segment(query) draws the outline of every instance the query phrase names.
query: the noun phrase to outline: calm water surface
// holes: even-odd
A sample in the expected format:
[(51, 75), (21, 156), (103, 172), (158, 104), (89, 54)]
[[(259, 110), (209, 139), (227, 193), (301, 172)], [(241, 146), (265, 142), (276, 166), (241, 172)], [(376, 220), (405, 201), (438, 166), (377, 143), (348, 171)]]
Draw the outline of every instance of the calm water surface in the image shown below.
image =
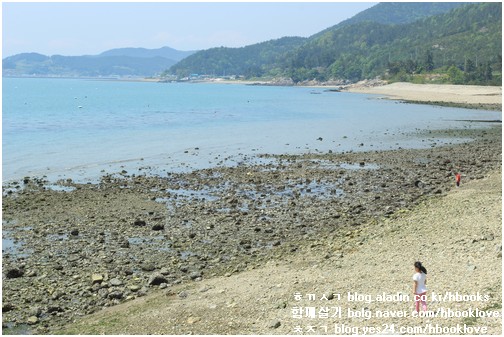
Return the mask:
[(240, 161), (241, 156), (265, 153), (292, 153), (384, 149), (429, 146), (434, 140), (423, 139), (411, 134), (417, 130), (474, 127), (474, 123), (455, 121), (474, 119), (501, 119), (500, 112), (482, 111), (397, 103), (368, 95), (329, 92), (316, 88), (249, 86), (244, 85), (129, 82), (67, 79), (35, 79), (3, 78), (3, 141), (2, 145), (3, 157), (2, 169), (4, 182), (26, 176), (71, 177), (77, 180), (98, 177), (103, 171), (114, 172), (123, 169), (134, 170), (146, 166), (152, 166), (168, 171), (202, 168)]

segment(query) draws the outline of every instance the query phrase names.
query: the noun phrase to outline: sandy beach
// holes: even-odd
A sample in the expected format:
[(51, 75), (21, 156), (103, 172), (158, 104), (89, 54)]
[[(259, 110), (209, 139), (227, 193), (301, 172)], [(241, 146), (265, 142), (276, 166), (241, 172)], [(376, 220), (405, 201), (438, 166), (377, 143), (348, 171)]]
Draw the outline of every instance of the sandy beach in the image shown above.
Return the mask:
[(496, 107), (501, 111), (502, 103), (502, 87), (488, 86), (454, 85), (418, 84), (399, 82), (386, 85), (378, 86), (352, 85), (345, 89), (347, 92), (382, 95), (389, 99), (410, 101), (414, 102), (437, 103), (450, 103), (480, 107)]

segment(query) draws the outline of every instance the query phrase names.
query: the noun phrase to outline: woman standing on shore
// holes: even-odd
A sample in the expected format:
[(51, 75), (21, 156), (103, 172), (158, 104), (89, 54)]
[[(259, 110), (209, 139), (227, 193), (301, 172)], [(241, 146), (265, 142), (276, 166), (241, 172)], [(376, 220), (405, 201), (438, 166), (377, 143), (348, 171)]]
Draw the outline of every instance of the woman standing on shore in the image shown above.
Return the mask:
[(426, 268), (421, 264), (422, 263), (418, 261), (414, 263), (415, 270), (415, 274), (413, 276), (414, 283), (413, 292), (415, 296), (415, 311), (419, 312), (420, 301), (421, 302), (423, 311), (427, 311), (426, 296), (426, 292), (427, 290), (426, 285), (427, 279), (426, 281), (427, 272)]

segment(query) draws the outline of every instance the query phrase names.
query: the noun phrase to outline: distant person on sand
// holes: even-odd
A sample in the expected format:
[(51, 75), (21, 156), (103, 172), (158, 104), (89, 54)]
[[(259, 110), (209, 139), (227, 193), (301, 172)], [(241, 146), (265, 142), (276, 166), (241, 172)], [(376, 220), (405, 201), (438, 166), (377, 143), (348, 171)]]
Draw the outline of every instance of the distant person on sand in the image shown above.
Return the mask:
[(414, 283), (413, 292), (415, 296), (415, 309), (418, 313), (421, 302), (423, 311), (427, 311), (426, 296), (426, 292), (427, 290), (426, 285), (427, 279), (426, 281), (427, 272), (426, 268), (421, 264), (422, 263), (418, 261), (414, 263), (415, 270), (415, 274), (413, 276)]
[(459, 172), (455, 174), (456, 186), (459, 187), (460, 185), (461, 178), (461, 174)]

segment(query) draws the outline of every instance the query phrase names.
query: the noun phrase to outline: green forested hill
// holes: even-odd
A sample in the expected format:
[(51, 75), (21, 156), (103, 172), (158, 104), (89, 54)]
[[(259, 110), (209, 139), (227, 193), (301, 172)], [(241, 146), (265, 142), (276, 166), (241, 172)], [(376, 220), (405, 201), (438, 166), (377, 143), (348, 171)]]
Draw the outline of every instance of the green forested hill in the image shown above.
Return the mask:
[(439, 67), (455, 65), (463, 69), (467, 60), (481, 64), (489, 62), (495, 66), (499, 66), (502, 40), (501, 27), (501, 3), (482, 3), (463, 6), (448, 13), (430, 17), (409, 24), (389, 25), (371, 22), (363, 22), (334, 29), (312, 39), (290, 54), (284, 61), (284, 69), (295, 81), (317, 76), (321, 79), (334, 78), (344, 78), (354, 80), (382, 75), (393, 66), (407, 73), (415, 73), (432, 70)]
[(307, 39), (299, 37), (285, 37), (278, 39), (268, 41), (240, 48), (233, 48), (219, 47), (201, 51), (186, 58), (170, 68), (169, 73), (182, 77), (188, 76), (191, 74), (205, 74), (223, 76), (232, 74), (253, 77), (261, 76), (268, 72), (274, 71), (272, 66), (281, 63), (287, 52), (292, 50), (302, 45)]
[[(357, 80), (379, 76), (398, 77), (402, 80), (411, 80), (412, 76), (437, 71), (446, 74), (448, 80), (455, 83), (487, 83), (501, 73), (502, 20), (501, 3), (472, 3), (468, 4), (452, 3), (384, 3), (373, 7), (340, 24), (327, 29), (307, 39), (297, 38), (293, 41), (281, 39), (238, 49), (223, 48), (198, 52), (169, 69), (170, 73), (185, 76), (190, 73), (223, 75), (228, 74), (244, 75), (248, 77), (267, 76), (283, 76), (292, 78), (295, 82), (314, 79), (322, 80), (341, 79)], [(279, 47), (280, 42), (292, 42)]]
[(357, 24), (363, 22), (372, 22), (384, 24), (407, 24), (428, 17), (445, 13), (453, 9), (468, 4), (463, 2), (406, 2), (396, 3), (386, 2), (384, 3), (380, 3), (366, 10), (361, 12), (350, 18), (311, 37), (311, 38), (315, 38), (330, 30), (334, 30), (345, 26)]

